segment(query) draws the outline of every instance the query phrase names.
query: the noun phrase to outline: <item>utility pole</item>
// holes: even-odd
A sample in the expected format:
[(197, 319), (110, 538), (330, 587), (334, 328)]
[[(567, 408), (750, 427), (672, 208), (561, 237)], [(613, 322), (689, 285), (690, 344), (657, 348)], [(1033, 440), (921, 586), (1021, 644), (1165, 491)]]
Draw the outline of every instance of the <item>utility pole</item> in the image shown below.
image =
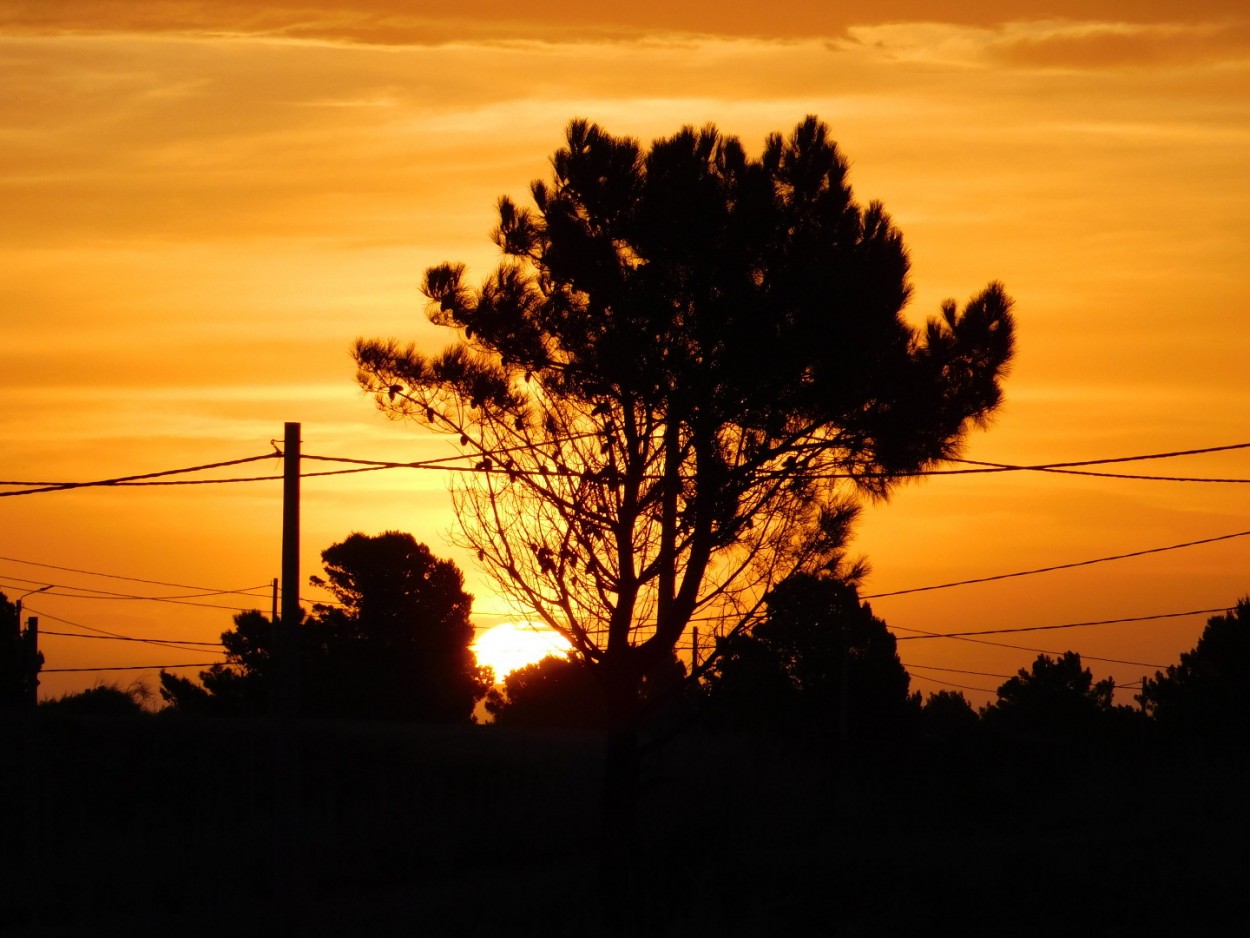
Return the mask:
[[(273, 577), (271, 584), (271, 610), (269, 634), (269, 647), (273, 656), (277, 655), (280, 642), (279, 593), (279, 577)], [(278, 691), (275, 683), (270, 689), (269, 696), (269, 702), (271, 711), (276, 713), (279, 707)], [(271, 680), (276, 680), (276, 672), (273, 672), (271, 667)]]
[(40, 682), (38, 676), (40, 665), (38, 645), (38, 617), (30, 616), (27, 620), (27, 627), (25, 633), (26, 672), (27, 692), (28, 696), (27, 703), (32, 712), (36, 710), (38, 705), (38, 689)]
[(32, 712), (37, 708), (38, 674), (40, 667), (38, 645), (38, 618), (33, 616), (28, 619), (26, 634), (22, 633), (23, 600), (28, 597), (51, 589), (52, 583), (20, 594), (15, 601), (15, 613), (13, 639), (17, 648), (19, 674), (22, 689), (13, 691), (17, 696), (15, 701), (24, 698)]
[(285, 426), (283, 455), (284, 459), (281, 566), (281, 607), (278, 634), (278, 653), (279, 713), (285, 717), (293, 716), (297, 710), (298, 692), (298, 642), (297, 627), (300, 616), (299, 597), (300, 500), (301, 426), (299, 422), (287, 422)]
[(300, 924), (302, 905), (302, 865), (299, 847), (301, 802), (298, 741), (296, 730), (299, 696), (299, 643), (297, 630), (300, 616), (299, 588), (301, 424), (287, 421), (284, 430), (284, 457), (281, 565), (281, 608), (277, 622), (276, 767), (274, 778), (276, 789), (275, 833), (274, 910), (279, 935), (303, 934)]
[(54, 584), (50, 584), (28, 591), (16, 597), (15, 604), (14, 637), (19, 637), (21, 633), (22, 616), (24, 599), (28, 597), (51, 589)]

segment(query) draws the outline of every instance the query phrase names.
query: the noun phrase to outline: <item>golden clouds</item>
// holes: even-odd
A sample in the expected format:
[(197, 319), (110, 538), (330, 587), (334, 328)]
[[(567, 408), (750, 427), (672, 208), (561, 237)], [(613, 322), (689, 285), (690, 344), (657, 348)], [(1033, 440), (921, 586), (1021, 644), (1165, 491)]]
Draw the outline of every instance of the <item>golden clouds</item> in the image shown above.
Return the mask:
[[(426, 265), (456, 258), (481, 275), (494, 260), (492, 205), (502, 192), (522, 198), (575, 115), (645, 140), (709, 120), (753, 147), (812, 112), (828, 120), (850, 160), (859, 198), (882, 200), (906, 234), (914, 264), (916, 319), (1001, 277), (1019, 302), (1020, 355), (995, 432), (974, 440), (974, 455), (1025, 462), (1230, 441), (1250, 400), (1244, 251), (1250, 240), (1250, 115), (1245, 106), (1245, 37), (1235, 6), (1183, 3), (875, 3), (869, 16), (793, 0), (768, 5), (717, 3), (715, 18), (688, 4), (544, 5), (520, 18), (516, 4), (465, 0), (448, 19), (445, 4), (311, 0), (191, 2), (114, 0), (0, 1), (0, 294), (7, 339), (0, 351), (0, 420), (10, 477), (82, 478), (263, 452), (286, 420), (303, 420), (308, 448), (354, 456), (412, 458), (431, 443), (384, 424), (354, 387), (347, 347), (355, 335), (403, 335), (437, 347), (443, 338), (423, 321), (417, 284)], [(1016, 478), (995, 486), (934, 481), (869, 519), (861, 545), (872, 557), (881, 589), (980, 573), (988, 550), (1005, 567), (1118, 548), (1117, 517), (1158, 511), (1162, 496), (1077, 497), (1054, 481)], [(141, 576), (159, 559), (161, 579), (194, 583), (205, 551), (225, 582), (260, 582), (272, 575), (274, 513), (223, 509), (203, 494), (130, 499), (103, 522), (77, 521), (77, 502), (8, 499), (4, 524), (37, 558), (56, 562), (69, 530), (79, 531), (72, 565), (105, 569), (122, 548)], [(309, 486), (306, 566), (347, 531), (410, 528), (442, 554), (450, 520), (441, 475), (397, 483), (351, 476)], [(159, 536), (175, 519), (203, 517), (201, 552), (179, 560)], [(1178, 509), (1193, 532), (1241, 508), (1214, 492)], [(1211, 571), (1221, 593), (1194, 598), (1195, 608), (1232, 600), (1245, 564)], [(1145, 544), (1170, 541), (1159, 519), (1124, 523)], [(911, 625), (933, 628), (935, 607), (918, 604)], [(1008, 530), (1028, 530), (1028, 544), (995, 541)], [(229, 623), (218, 618), (199, 637), (213, 638)]]
[(1183, 66), (1230, 66), (1244, 72), (1250, 59), (1250, 21), (1147, 25), (1118, 23), (1077, 24), (1070, 23), (1042, 24), (1030, 30), (1008, 30), (997, 50), (1004, 61), (1011, 64), (1052, 68), (1087, 69), (1153, 68)]
[(675, 4), (666, 0), (640, 0), (619, 4), (594, 4), (570, 0), (532, 4), (523, 8), (507, 0), (462, 0), (455, 4), (399, 0), (186, 0), (55, 0), (3, 0), (0, 4), (0, 30), (40, 34), (58, 33), (195, 34), (220, 37), (249, 35), (284, 40), (392, 46), (504, 41), (519, 39), (550, 41), (633, 41), (644, 35), (675, 34), (781, 39), (840, 36), (852, 25), (925, 22), (991, 27), (1007, 22), (1055, 20), (1125, 23), (1186, 23), (1244, 18), (1244, 7), (1235, 0), (1196, 4), (1182, 0), (1134, 0), (1130, 2), (1075, 0), (1020, 0), (1007, 6), (996, 0), (877, 0), (871, 6), (849, 11), (843, 4), (814, 4), (806, 0), (774, 0), (765, 7), (749, 0)]

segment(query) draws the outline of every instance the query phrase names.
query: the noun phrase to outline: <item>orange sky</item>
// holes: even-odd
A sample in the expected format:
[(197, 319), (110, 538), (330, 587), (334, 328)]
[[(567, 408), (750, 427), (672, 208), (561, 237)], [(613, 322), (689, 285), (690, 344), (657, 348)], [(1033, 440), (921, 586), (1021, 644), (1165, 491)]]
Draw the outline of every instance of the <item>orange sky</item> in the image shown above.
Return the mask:
[[(446, 444), (380, 418), (355, 388), (347, 346), (358, 333), (443, 341), (423, 320), (417, 286), (425, 266), (453, 258), (487, 271), (494, 199), (506, 192), (522, 198), (575, 115), (645, 139), (711, 121), (752, 145), (814, 112), (829, 123), (850, 161), (857, 195), (886, 203), (912, 249), (916, 321), (1000, 278), (1017, 301), (1020, 349), (999, 420), (970, 442), (969, 458), (1034, 464), (1250, 441), (1246, 255), (1250, 239), (1250, 21), (1239, 3), (1018, 2), (1004, 21), (998, 3), (875, 2), (872, 13), (814, 12), (801, 0), (774, 1), (764, 23), (757, 4), (640, 2), (612, 11), (581, 3), (547, 4), (520, 20), (516, 4), (464, 0), (453, 17), (396, 0), (247, 2), (0, 2), (0, 300), (6, 336), (0, 351), (0, 478), (79, 481), (266, 453), (285, 421), (302, 421), (306, 453), (409, 461), (446, 452)], [(1250, 503), (1241, 487), (1014, 474), (928, 479), (866, 513), (856, 545), (873, 563), (868, 594), (1079, 560), (1250, 529)], [(175, 583), (237, 589), (267, 583), (279, 569), (280, 485), (84, 490), (0, 499), (0, 557)], [(873, 601), (891, 626), (940, 631), (1041, 625), (1227, 606), (1246, 593), (1250, 539), (1063, 572)], [(305, 482), (303, 569), (317, 573), (319, 551), (353, 531), (409, 530), (463, 566), (482, 611), (503, 611), (471, 561), (446, 545), (452, 515), (441, 475), (381, 473)], [(28, 599), (46, 631), (81, 631), (63, 620), (128, 635), (210, 641), (231, 624), (229, 610), (46, 594)], [(1162, 665), (1193, 645), (1205, 617), (1000, 637), (1019, 645)], [(53, 693), (136, 672), (50, 673), (55, 668), (212, 660), (194, 652), (46, 635), (44, 690)], [(953, 641), (906, 641), (899, 646), (906, 663), (1007, 675), (1035, 653)], [(189, 592), (0, 561), (0, 587), (12, 598), (47, 582), (168, 596)], [(1128, 467), (1160, 474), (1250, 477), (1250, 456), (1231, 454)], [(992, 689), (1000, 678), (916, 669), (912, 673)], [(1148, 667), (1089, 661), (1097, 675), (1137, 680)], [(277, 473), (276, 460), (242, 468)]]

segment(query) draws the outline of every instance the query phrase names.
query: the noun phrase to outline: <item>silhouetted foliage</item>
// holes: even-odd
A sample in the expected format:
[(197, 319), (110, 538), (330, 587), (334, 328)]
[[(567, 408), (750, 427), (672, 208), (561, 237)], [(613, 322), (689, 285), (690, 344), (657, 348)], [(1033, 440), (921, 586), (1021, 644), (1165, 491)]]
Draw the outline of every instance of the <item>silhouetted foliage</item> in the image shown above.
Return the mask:
[(897, 734), (913, 724), (919, 702), (909, 694), (910, 678), (897, 657), (896, 642), (883, 621), (873, 615), (869, 604), (860, 602), (854, 586), (836, 579), (799, 573), (780, 584), (768, 595), (766, 616), (750, 635), (740, 634), (720, 643), (716, 667), (707, 677), (707, 709), (713, 722), (738, 728), (812, 730), (868, 739)]
[(1116, 709), (1112, 701), (1115, 684), (1113, 677), (1095, 682), (1089, 669), (1083, 668), (1079, 653), (1067, 651), (1059, 658), (1040, 653), (1029, 670), (1022, 669), (998, 688), (996, 701), (983, 709), (981, 715), (987, 729), (1009, 736), (1028, 739), (1089, 740), (1112, 727)]
[(602, 729), (604, 725), (604, 709), (603, 694), (591, 671), (572, 658), (553, 655), (513, 671), (505, 677), (502, 694), (494, 688), (488, 695), (485, 706), (498, 726), (541, 726), (577, 729)]
[(43, 667), (44, 655), (37, 652), (32, 663), (30, 648), (21, 631), (17, 604), (9, 601), (6, 595), (0, 590), (0, 712), (19, 710), (28, 706), (31, 699), (30, 685), (32, 666), (35, 674)]
[(150, 696), (148, 689), (140, 684), (134, 684), (127, 688), (123, 688), (113, 682), (97, 685), (80, 692), (68, 692), (56, 698), (40, 701), (39, 713), (54, 716), (88, 716), (131, 717), (148, 715), (146, 704)]
[(423, 284), (430, 321), (459, 331), (460, 341), (433, 358), (393, 341), (357, 340), (358, 381), (389, 416), (409, 418), (459, 439), (477, 472), (465, 473), (454, 498), (463, 540), (506, 593), (562, 634), (598, 676), (607, 701), (609, 806), (624, 818), (636, 787), (635, 748), (644, 676), (669, 658), (695, 613), (723, 618), (727, 632), (750, 620), (753, 599), (797, 570), (828, 566), (842, 548), (850, 521), (846, 476), (860, 489), (883, 497), (906, 475), (956, 454), (969, 428), (985, 422), (1000, 402), (1000, 381), (1013, 351), (1011, 303), (1000, 284), (989, 285), (960, 312), (952, 300), (920, 331), (901, 316), (911, 291), (903, 239), (880, 204), (858, 205), (847, 182), (847, 165), (824, 125), (812, 116), (786, 137), (771, 135), (758, 159), (714, 127), (687, 128), (648, 147), (576, 119), (552, 161), (553, 179), (532, 184), (533, 210), (501, 198), (495, 239), (505, 260), (478, 290), (468, 285), (463, 264), (429, 268)]
[(24, 669), (23, 644), (20, 639), (17, 609), (0, 590), (0, 712), (19, 709), (24, 699), (22, 694)]
[(979, 722), (979, 717), (972, 705), (960, 690), (940, 690), (929, 694), (920, 709), (919, 724), (921, 732), (928, 737), (943, 740), (952, 740), (966, 737), (975, 732)]
[[(204, 686), (180, 675), (162, 670), (159, 676), (160, 685), (159, 692), (161, 698), (169, 708), (179, 713), (191, 715), (217, 715), (224, 711), (221, 701)], [(212, 672), (201, 672), (201, 679), (206, 681)]]
[[(312, 582), (331, 591), (339, 605), (317, 604), (298, 628), (301, 713), (325, 717), (433, 720), (442, 721), (468, 720), (489, 686), (489, 671), (478, 667), (472, 652), (471, 596), (463, 591), (463, 577), (453, 562), (436, 558), (409, 534), (388, 532), (373, 537), (356, 533), (322, 552), (326, 577), (311, 577)], [(201, 673), (205, 695), (184, 679), (162, 675), (162, 697), (180, 709), (236, 714), (267, 712), (272, 706), (277, 676), (273, 651), (277, 639), (272, 622), (258, 611), (248, 611), (235, 616), (235, 628), (222, 634), (228, 662)]]
[[(222, 633), (221, 640), (227, 654), (226, 663), (214, 665), (199, 675), (203, 686), (177, 675), (162, 671), (160, 678), (160, 697), (180, 713), (234, 716), (260, 716), (274, 710), (277, 677), (274, 654), (276, 635), (274, 624), (259, 611), (251, 610), (234, 615), (234, 629)], [(300, 624), (300, 652), (303, 659), (319, 654), (320, 646), (306, 640), (316, 629), (316, 623), (306, 621)]]
[(314, 605), (309, 646), (319, 639), (322, 652), (307, 656), (309, 682), (326, 694), (321, 706), (337, 715), (444, 720), (469, 720), (476, 702), (485, 695), (491, 683), (488, 672), (478, 666), (470, 647), (474, 636), (470, 615), (473, 597), (463, 591), (463, 575), (452, 561), (436, 559), (425, 545), (417, 543), (411, 535), (392, 531), (373, 537), (357, 533), (322, 552), (326, 577), (311, 580), (329, 590), (341, 606)]
[(1144, 680), (1142, 693), (1138, 698), (1163, 732), (1172, 736), (1218, 740), (1223, 744), (1246, 745), (1250, 738), (1250, 599), (1243, 598), (1227, 614), (1210, 617), (1194, 649), (1181, 654), (1179, 663)]

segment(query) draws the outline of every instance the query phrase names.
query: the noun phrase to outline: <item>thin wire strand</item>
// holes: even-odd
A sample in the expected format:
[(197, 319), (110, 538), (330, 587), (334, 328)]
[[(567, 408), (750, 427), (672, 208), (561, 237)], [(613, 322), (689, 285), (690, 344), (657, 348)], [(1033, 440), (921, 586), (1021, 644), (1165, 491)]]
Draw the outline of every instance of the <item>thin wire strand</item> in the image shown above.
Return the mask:
[[(221, 648), (221, 642), (203, 642), (179, 639), (137, 638), (119, 635), (89, 635), (40, 629), (39, 633), (40, 637), (47, 635), (92, 640), (136, 642), (169, 646), (187, 650), (194, 650), (189, 646), (196, 646), (212, 648)], [(222, 654), (226, 653), (223, 648)]]
[[(1231, 451), (1250, 448), (1250, 442), (1242, 442), (1234, 444), (1140, 455), (1020, 466), (1012, 468), (1028, 470), (1050, 470), (1097, 465), (1166, 459)], [(1004, 464), (962, 459), (955, 459), (950, 461), (972, 465), (997, 467)]]
[(865, 595), (860, 599), (869, 600), (983, 583), (1075, 568), (1160, 553), (1250, 536), (1250, 530), (1247, 530), (1183, 543), (1068, 563), (1001, 574)]
[[(1229, 611), (1228, 607), (1217, 608), (1109, 619), (1077, 622), (1051, 625), (1029, 626), (950, 633), (923, 632), (923, 634), (908, 636), (897, 636), (895, 641), (922, 640), (937, 638), (957, 638), (971, 636), (1066, 629), (1128, 623), (1205, 615), (1225, 614)], [(905, 631), (922, 631), (898, 627)]]
[(145, 670), (170, 670), (190, 668), (206, 668), (221, 663), (217, 662), (204, 663), (149, 665), (113, 666), (62, 668), (42, 668), (39, 673), (43, 674), (56, 673), (114, 671)]
[[(829, 473), (816, 475), (811, 478), (835, 479), (876, 478), (886, 476), (901, 478), (1010, 472), (1047, 472), (1124, 479), (1179, 482), (1249, 484), (1248, 478), (1226, 478), (1163, 476), (1085, 471), (1077, 467), (1185, 457), (1250, 448), (1250, 442), (1227, 445), (1186, 450), (1099, 459), (1026, 465), (959, 459), (948, 461), (976, 467), (968, 469), (937, 469), (898, 473)], [(2, 480), (0, 485), (26, 486), (19, 490), (0, 493), (4, 497), (91, 487), (208, 485), (280, 480), (283, 475), (271, 475), (220, 479), (164, 480), (160, 477), (208, 470), (281, 457), (283, 453), (275, 446), (275, 452), (246, 458), (177, 469), (84, 482), (66, 482)], [(480, 462), (464, 466), (448, 464), (457, 460), (476, 458), (463, 454), (407, 463), (391, 461), (300, 454), (302, 459), (356, 464), (357, 468), (300, 474), (301, 478), (322, 477), (401, 468), (472, 472), (508, 471), (515, 475), (543, 474), (537, 471), (484, 467)], [(494, 456), (516, 451), (525, 447), (513, 447), (498, 451)]]
[(1010, 679), (1013, 675), (995, 673), (927, 665), (922, 665), (905, 662), (900, 662), (904, 668), (910, 669), (913, 668), (924, 670), (933, 670), (952, 673), (991, 677), (1005, 680)]
[[(62, 584), (51, 583), (47, 585), (54, 591), (47, 591), (46, 595), (52, 597), (94, 600), (125, 601), (150, 601), (240, 612), (249, 611), (250, 607), (228, 606), (194, 601), (196, 597), (210, 597), (227, 593), (236, 595), (236, 591), (216, 591), (200, 594), (192, 594), (185, 596), (157, 596), (117, 593), (100, 589)], [(7, 580), (31, 583), (46, 582), (16, 577), (8, 577)], [(244, 593), (258, 599), (265, 597)], [(86, 591), (84, 592), (65, 592), (68, 591)]]
[[(1055, 656), (1062, 656), (1064, 652), (983, 639), (966, 636), (952, 636), (953, 640), (1030, 652)], [(1167, 669), (1167, 665), (1082, 654), (1083, 660), (1087, 660), (1152, 668), (1158, 670)], [(890, 630), (897, 629), (914, 632), (924, 632), (924, 630), (894, 626), (889, 626)], [(948, 637), (938, 633), (925, 633), (937, 637)]]
[(112, 579), (116, 579), (175, 588), (198, 590), (209, 590), (223, 594), (247, 594), (251, 591), (261, 589), (270, 589), (270, 584), (266, 583), (261, 586), (248, 588), (244, 590), (218, 590), (208, 587), (165, 581), (155, 580), (62, 566), (47, 563), (31, 561), (12, 557), (0, 556), (0, 561), (4, 561), (74, 573)]
[(112, 486), (165, 476), (183, 474), (238, 465), (275, 458), (273, 453), (183, 468), (172, 469), (85, 482), (72, 482), (52, 483), (14, 491), (0, 492), (0, 497), (7, 497), (90, 487)]
[(927, 675), (921, 674), (911, 675), (918, 679), (927, 681), (944, 686), (988, 694), (992, 695), (996, 693), (996, 689), (979, 687), (956, 683), (944, 680)]
[(116, 639), (151, 644), (161, 647), (179, 647), (183, 650), (194, 651), (202, 651), (202, 648), (189, 647), (175, 646), (171, 646), (167, 640), (153, 640), (133, 637), (90, 626), (37, 610), (31, 609), (30, 611), (39, 617), (49, 619), (73, 627), (96, 633)]

